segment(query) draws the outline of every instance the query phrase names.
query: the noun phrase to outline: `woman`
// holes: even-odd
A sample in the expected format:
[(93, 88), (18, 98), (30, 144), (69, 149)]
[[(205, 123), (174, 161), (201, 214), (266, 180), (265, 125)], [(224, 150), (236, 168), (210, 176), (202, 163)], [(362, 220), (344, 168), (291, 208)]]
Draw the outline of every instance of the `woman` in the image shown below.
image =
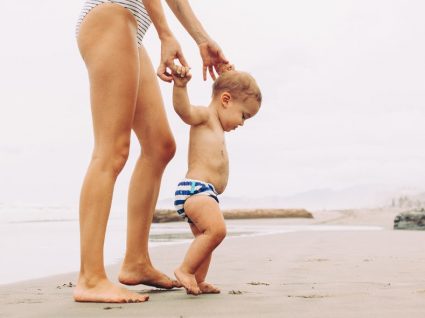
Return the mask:
[[(119, 276), (120, 283), (130, 285), (143, 284), (164, 288), (180, 287), (178, 283), (155, 269), (151, 263), (148, 252), (148, 235), (164, 169), (175, 153), (175, 143), (167, 120), (159, 87), (150, 59), (142, 44), (144, 34), (152, 21), (161, 41), (161, 61), (156, 74), (164, 81), (171, 82), (172, 78), (167, 69), (175, 69), (174, 60), (178, 59), (183, 66), (188, 66), (177, 41), (168, 26), (159, 0), (93, 0), (85, 2), (77, 27), (77, 40), (81, 55), (86, 65), (89, 77), (94, 136), (94, 148), (92, 158), (81, 189), (80, 206), (81, 267), (77, 286), (74, 292), (74, 300), (85, 302), (142, 302), (148, 299), (148, 295), (141, 295), (115, 285), (107, 279), (103, 259), (103, 247), (115, 181), (126, 162), (129, 152), (131, 129), (135, 132), (142, 150), (133, 173), (129, 188), (127, 240), (126, 254)], [(172, 11), (198, 45), (203, 62), (204, 81), (208, 70), (213, 79), (222, 65), (228, 63), (217, 44), (210, 38), (192, 11), (187, 0), (166, 0)]]

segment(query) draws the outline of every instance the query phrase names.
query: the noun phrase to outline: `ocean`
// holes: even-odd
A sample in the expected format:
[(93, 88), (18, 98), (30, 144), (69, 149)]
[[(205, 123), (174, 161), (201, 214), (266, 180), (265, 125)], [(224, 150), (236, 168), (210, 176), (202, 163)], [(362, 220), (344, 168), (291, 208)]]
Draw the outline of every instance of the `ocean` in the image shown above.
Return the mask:
[[(79, 270), (79, 233), (78, 212), (76, 208), (62, 207), (22, 206), (0, 205), (0, 249), (1, 253), (0, 270), (0, 284), (5, 284)], [(230, 220), (226, 221), (228, 229), (228, 239), (250, 235), (266, 235), (299, 231), (379, 230), (382, 228), (369, 226), (305, 225), (283, 223), (276, 220), (269, 222), (254, 220)], [(112, 210), (108, 225), (104, 253), (106, 265), (120, 262), (124, 256), (126, 232), (126, 222), (125, 213)], [(151, 249), (159, 245), (172, 244), (187, 244), (193, 238), (187, 224), (183, 222), (174, 222), (172, 223), (152, 224), (149, 243)]]

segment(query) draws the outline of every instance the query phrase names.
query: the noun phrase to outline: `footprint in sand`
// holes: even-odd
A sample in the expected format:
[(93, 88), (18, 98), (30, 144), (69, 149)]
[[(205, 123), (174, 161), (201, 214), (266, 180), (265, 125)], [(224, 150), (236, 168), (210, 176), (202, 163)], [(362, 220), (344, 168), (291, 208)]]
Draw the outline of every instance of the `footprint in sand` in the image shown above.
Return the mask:
[(71, 282), (70, 282), (68, 283), (67, 283), (60, 285), (56, 287), (57, 289), (66, 288), (66, 287), (71, 288), (76, 287), (76, 285)]
[(250, 282), (246, 284), (253, 285), (263, 285), (267, 286), (271, 284), (268, 283), (260, 282)]
[(322, 295), (313, 294), (309, 295), (288, 295), (287, 297), (292, 298), (296, 298), (313, 299), (317, 299), (331, 297), (328, 295)]
[(120, 306), (116, 306), (114, 307), (109, 306), (102, 308), (105, 310), (117, 309), (121, 309), (124, 307)]
[(307, 259), (304, 261), (309, 262), (324, 262), (329, 261), (329, 259), (319, 258), (310, 258), (312, 259)]

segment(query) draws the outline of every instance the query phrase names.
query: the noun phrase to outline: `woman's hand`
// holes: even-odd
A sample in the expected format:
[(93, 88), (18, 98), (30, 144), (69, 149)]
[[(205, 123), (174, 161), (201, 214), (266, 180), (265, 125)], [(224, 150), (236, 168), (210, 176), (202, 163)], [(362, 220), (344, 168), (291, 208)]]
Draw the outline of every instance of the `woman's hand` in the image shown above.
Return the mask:
[(210, 75), (213, 80), (217, 79), (216, 78), (215, 71), (218, 75), (222, 74), (223, 66), (229, 64), (229, 61), (225, 57), (221, 49), (216, 42), (210, 39), (204, 42), (203, 42), (198, 45), (200, 52), (201, 57), (203, 61), (203, 76), (204, 82), (207, 78), (206, 73), (208, 69)]
[[(162, 80), (168, 82), (172, 82), (173, 78), (171, 73), (176, 71), (176, 66), (174, 62), (175, 59), (178, 59), (181, 65), (185, 67), (190, 68), (189, 67), (184, 57), (180, 46), (177, 40), (172, 36), (171, 36), (161, 39), (161, 59), (160, 64), (157, 70), (157, 76)], [(167, 67), (170, 71), (172, 72), (168, 72)]]

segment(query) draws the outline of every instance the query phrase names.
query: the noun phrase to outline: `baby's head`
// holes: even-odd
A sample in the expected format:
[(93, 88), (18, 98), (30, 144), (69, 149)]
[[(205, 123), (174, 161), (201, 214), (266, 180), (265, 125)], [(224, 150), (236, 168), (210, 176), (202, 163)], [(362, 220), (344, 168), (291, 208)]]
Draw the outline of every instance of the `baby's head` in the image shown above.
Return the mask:
[(214, 83), (212, 95), (213, 101), (217, 107), (220, 122), (225, 131), (230, 131), (244, 124), (244, 121), (254, 116), (259, 110), (262, 100), (261, 92), (254, 78), (249, 73), (233, 70), (221, 74)]

